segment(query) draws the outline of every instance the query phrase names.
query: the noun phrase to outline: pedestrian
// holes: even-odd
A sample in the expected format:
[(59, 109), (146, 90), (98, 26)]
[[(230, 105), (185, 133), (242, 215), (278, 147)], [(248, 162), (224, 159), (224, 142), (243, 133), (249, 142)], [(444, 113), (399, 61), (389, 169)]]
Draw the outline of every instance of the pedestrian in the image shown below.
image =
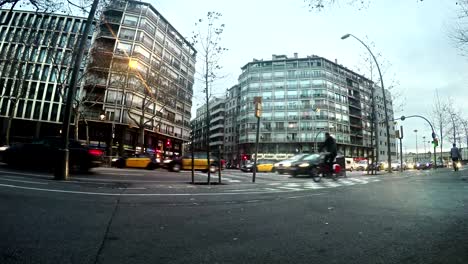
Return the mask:
[(329, 132), (326, 132), (325, 135), (326, 138), (319, 150), (321, 153), (324, 149), (328, 152), (324, 160), (329, 166), (329, 174), (333, 173), (333, 162), (337, 155), (337, 147), (335, 139), (331, 136)]
[(456, 170), (456, 168), (458, 161), (462, 159), (460, 151), (456, 146), (456, 144), (454, 143), (452, 148), (451, 149), (450, 154), (452, 161), (453, 168)]

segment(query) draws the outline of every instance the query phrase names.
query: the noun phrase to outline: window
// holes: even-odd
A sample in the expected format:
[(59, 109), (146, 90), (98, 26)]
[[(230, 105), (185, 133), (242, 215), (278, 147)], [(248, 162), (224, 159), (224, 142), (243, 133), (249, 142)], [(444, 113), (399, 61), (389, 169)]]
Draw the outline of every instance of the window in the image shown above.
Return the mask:
[(124, 54), (127, 55), (131, 54), (132, 46), (133, 45), (129, 44), (119, 42), (117, 47), (116, 49), (116, 53), (120, 54)]
[(47, 81), (47, 78), (49, 74), (49, 66), (44, 66), (44, 68), (42, 72), (41, 79), (41, 81)]
[(124, 18), (123, 25), (136, 26), (138, 21), (138, 17), (137, 17), (126, 15)]
[(129, 40), (133, 40), (135, 36), (136, 32), (136, 30), (128, 29), (121, 29), (119, 36), (119, 38)]

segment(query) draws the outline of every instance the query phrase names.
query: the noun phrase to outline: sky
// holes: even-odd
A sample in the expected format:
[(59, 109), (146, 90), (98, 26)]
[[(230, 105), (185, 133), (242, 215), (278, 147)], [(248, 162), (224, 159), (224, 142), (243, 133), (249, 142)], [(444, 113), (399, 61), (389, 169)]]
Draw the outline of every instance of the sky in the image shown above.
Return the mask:
[[(341, 36), (347, 33), (351, 33), (371, 45), (372, 51), (377, 54), (384, 71), (384, 83), (388, 86), (392, 83), (399, 83), (391, 92), (399, 95), (395, 100), (394, 105), (402, 105), (403, 109), (397, 109), (396, 116), (417, 114), (429, 117), (437, 88), (442, 100), (451, 99), (455, 108), (468, 120), (468, 95), (466, 86), (468, 82), (468, 57), (456, 48), (450, 36), (456, 22), (457, 12), (455, 0), (419, 1), (399, 0), (375, 1), (362, 10), (345, 4), (335, 5), (327, 10), (310, 12), (303, 0), (280, 1), (276, 0), (235, 1), (205, 0), (148, 0), (184, 37), (189, 38), (197, 20), (205, 17), (209, 10), (223, 13), (221, 20), (226, 26), (223, 36), (223, 46), (229, 49), (222, 58), (223, 74), (227, 76), (215, 85), (213, 94), (221, 96), (226, 89), (236, 84), (242, 66), (255, 59), (271, 59), (271, 54), (283, 54), (291, 57), (296, 51), (300, 57), (314, 54), (334, 61), (365, 76), (369, 77), (368, 67), (362, 65), (366, 50), (360, 43), (351, 38), (340, 40)], [(419, 153), (423, 150), (423, 136), (429, 141), (431, 137), (430, 128), (421, 119), (409, 119), (398, 124), (404, 126), (405, 136), (403, 140), (404, 152), (415, 152), (416, 138), (414, 130), (418, 130), (418, 141)], [(194, 109), (202, 103), (201, 82), (195, 84)]]

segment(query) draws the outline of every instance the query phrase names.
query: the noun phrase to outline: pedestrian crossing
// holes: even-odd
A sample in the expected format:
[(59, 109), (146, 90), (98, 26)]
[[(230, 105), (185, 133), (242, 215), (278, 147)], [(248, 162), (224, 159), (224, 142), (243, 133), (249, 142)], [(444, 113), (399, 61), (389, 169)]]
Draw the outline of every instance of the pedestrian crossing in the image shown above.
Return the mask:
[[(381, 181), (381, 179), (374, 177), (363, 176), (344, 178), (340, 178), (336, 181), (323, 177), (321, 182), (315, 182), (310, 178), (293, 178), (288, 175), (281, 175), (273, 173), (258, 173), (256, 179), (256, 185), (251, 188), (241, 189), (244, 191), (251, 191), (253, 190), (261, 192), (273, 192), (296, 191), (300, 191), (324, 189), (367, 184)], [(231, 172), (223, 172), (222, 178), (222, 182), (227, 184), (232, 183), (242, 184), (243, 183), (251, 183), (252, 179), (252, 174), (250, 173), (236, 172), (238, 171)], [(237, 192), (240, 190), (236, 189), (226, 190), (228, 192)], [(206, 173), (197, 173), (197, 175), (206, 177)]]

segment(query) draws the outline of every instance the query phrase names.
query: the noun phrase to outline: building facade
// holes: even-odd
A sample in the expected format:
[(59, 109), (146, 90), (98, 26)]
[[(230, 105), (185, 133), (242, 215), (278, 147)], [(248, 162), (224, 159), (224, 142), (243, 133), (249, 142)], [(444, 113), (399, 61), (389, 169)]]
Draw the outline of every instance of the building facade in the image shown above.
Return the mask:
[[(26, 141), (43, 136), (58, 136), (61, 132), (61, 123), (63, 119), (64, 105), (67, 84), (75, 46), (78, 41), (85, 22), (85, 18), (54, 14), (44, 14), (26, 11), (12, 11), (11, 16), (6, 15), (10, 10), (0, 10), (0, 116), (1, 136), (0, 143), (5, 144), (8, 127), (10, 127), (10, 142)], [(88, 49), (92, 38), (91, 34), (88, 38)], [(84, 64), (79, 76), (83, 76)]]
[(89, 73), (84, 84), (82, 96), (85, 102), (83, 111), (87, 118), (93, 120), (93, 129), (99, 133), (108, 145), (112, 144), (115, 152), (135, 151), (135, 146), (143, 146), (148, 151), (152, 150), (167, 156), (181, 155), (183, 143), (189, 140), (196, 51), (151, 4), (134, 1), (112, 1), (103, 12), (91, 51), (91, 56), (88, 68)]
[(239, 103), (240, 103), (240, 85), (236, 85), (228, 89), (226, 96), (225, 108), (224, 133), (225, 134), (224, 141), (224, 157), (227, 163), (231, 165), (238, 165), (241, 159), (241, 158), (238, 146), (239, 146), (239, 126), (237, 121), (237, 117), (239, 113), (240, 109)]
[[(224, 125), (225, 119), (225, 108), (226, 98), (214, 98), (209, 101), (209, 136), (208, 140), (211, 151), (216, 153), (223, 152), (224, 148), (225, 129)], [(192, 123), (194, 139), (194, 151), (203, 151), (207, 149), (207, 132), (208, 132), (206, 124), (206, 104), (196, 109), (196, 116)]]
[[(296, 53), (292, 59), (284, 55), (273, 55), (271, 60), (255, 60), (242, 67), (242, 73), (239, 78), (240, 93), (239, 112), (237, 119), (239, 126), (239, 149), (240, 155), (250, 155), (254, 153), (256, 133), (256, 119), (254, 115), (253, 97), (261, 96), (263, 101), (260, 128), (259, 154), (271, 157), (292, 153), (317, 151), (317, 145), (324, 141), (324, 133), (329, 132), (335, 137), (339, 151), (348, 157), (369, 157), (372, 149), (371, 137), (372, 91), (374, 86), (372, 81), (336, 63), (315, 55), (300, 59)], [(393, 112), (390, 112), (390, 120), (393, 120)], [(392, 100), (387, 99), (390, 106)]]
[[(376, 132), (377, 154), (377, 161), (388, 161), (387, 134), (385, 120), (385, 110), (382, 91), (381, 87), (376, 86), (374, 91), (376, 110), (376, 116), (377, 128)], [(393, 120), (394, 116), (393, 106), (391, 98), (391, 94), (387, 89), (386, 94), (387, 109), (389, 121), (390, 133), (390, 141), (391, 159), (396, 161), (397, 155), (397, 151), (396, 147), (397, 140), (395, 131), (400, 128), (396, 128)]]
[[(189, 140), (196, 51), (152, 5), (143, 2), (113, 0), (103, 11), (88, 40), (80, 76), (80, 85), (74, 105), (74, 119), (73, 124), (76, 138), (105, 148), (113, 154), (145, 149), (169, 156), (181, 154), (183, 143)], [(0, 41), (0, 110), (2, 141), (6, 138), (8, 123), (12, 119), (11, 132), (13, 141), (44, 136), (57, 136), (61, 134), (62, 111), (74, 54), (74, 49), (86, 19), (82, 18), (55, 14), (45, 14), (23, 11), (13, 11), (9, 21), (6, 10), (1, 12)]]

